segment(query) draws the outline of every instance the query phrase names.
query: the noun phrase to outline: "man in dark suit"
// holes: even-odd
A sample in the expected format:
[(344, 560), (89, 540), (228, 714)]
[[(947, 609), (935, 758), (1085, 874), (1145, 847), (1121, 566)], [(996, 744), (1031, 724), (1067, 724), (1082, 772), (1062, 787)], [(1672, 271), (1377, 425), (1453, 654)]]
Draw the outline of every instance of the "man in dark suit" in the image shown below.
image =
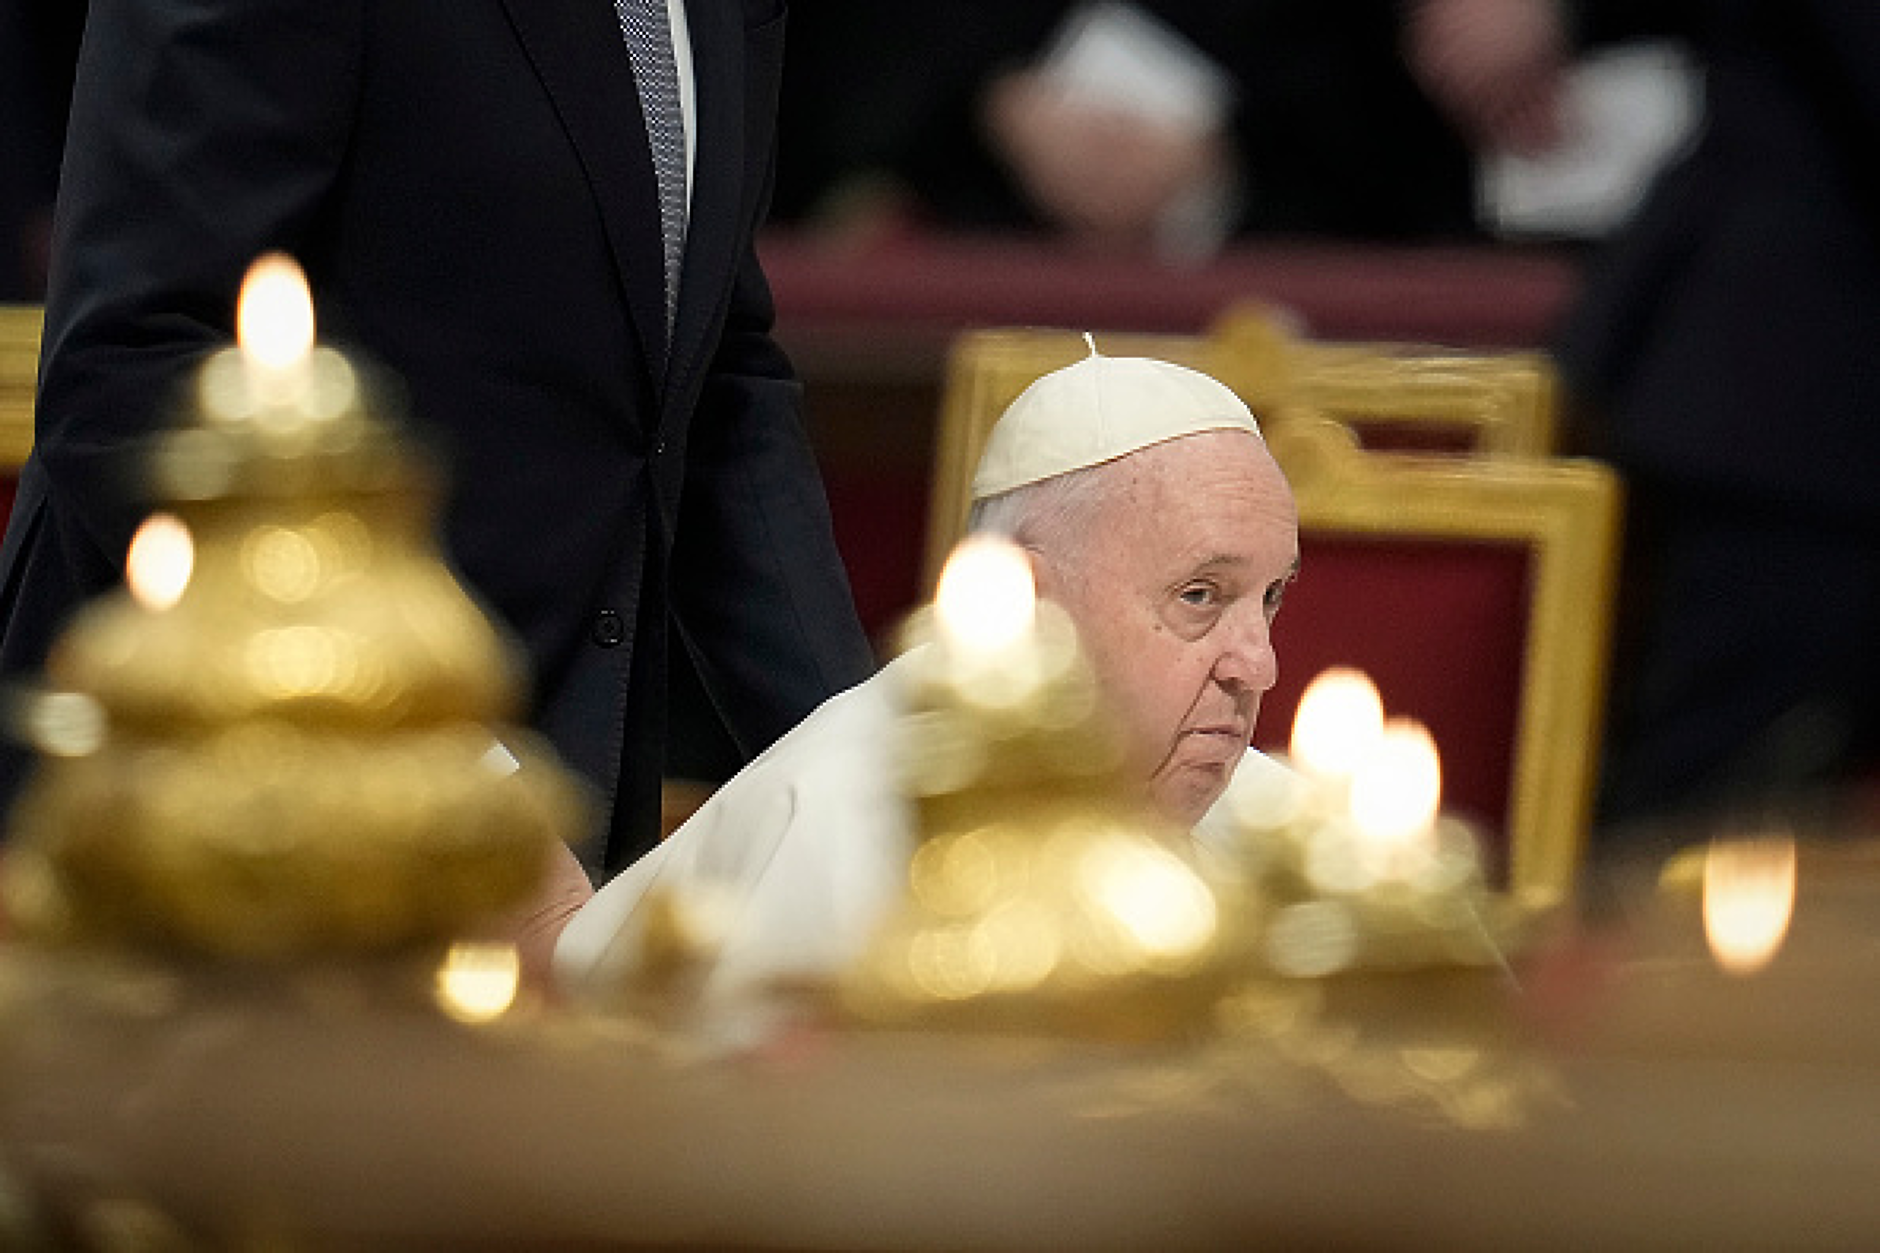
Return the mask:
[(1590, 269), (1586, 292), (1558, 345), (1567, 380), (1611, 422), (1603, 450), (1628, 472), (1633, 499), (1637, 650), (1626, 652), (1602, 799), (1605, 818), (1615, 823), (1701, 808), (1791, 801), (1797, 792), (1844, 785), (1880, 767), (1880, 420), (1880, 202), (1871, 165), (1880, 148), (1880, 10), (1868, 0), (1711, 0), (1684, 24), (1705, 64), (1709, 126), (1687, 158), (1669, 172), (1633, 226)]
[[(536, 684), (530, 719), (604, 798), (608, 828), (585, 850), (591, 871), (603, 876), (655, 842), (668, 648), (688, 648), (713, 701), (747, 754), (759, 750), (828, 696), (871, 672), (800, 414), (800, 386), (770, 333), (774, 311), (752, 238), (767, 209), (784, 23), (784, 0), (692, 0), (634, 14), (632, 1), (537, 0), (98, 0), (92, 7), (80, 65), (55, 235), (35, 448), (0, 557), (5, 673), (33, 673), (73, 606), (114, 582), (140, 509), (115, 478), (135, 445), (164, 419), (192, 365), (228, 339), (240, 276), (259, 253), (285, 250), (306, 267), (327, 338), (355, 346), (404, 380), (412, 412), (444, 455), (453, 489), (443, 522), (447, 552), (470, 586), (521, 638)], [(667, 126), (685, 122), (690, 186), (679, 186), (684, 274), (670, 308), (660, 192), (643, 106), (627, 25), (672, 20)]]
[(1639, 597), (1624, 608), (1602, 813), (1614, 834), (1649, 820), (1725, 808), (1792, 803), (1798, 795), (1874, 778), (1880, 758), (1880, 419), (1880, 198), (1872, 166), (1880, 147), (1880, 6), (1860, 0), (1576, 0), (1566, 26), (1538, 0), (1419, 0), (1452, 11), (1446, 74), (1459, 105), (1492, 125), (1558, 71), (1560, 30), (1590, 41), (1666, 32), (1684, 37), (1704, 64), (1707, 118), (1701, 137), (1659, 180), (1637, 217), (1598, 253), (1556, 347), (1566, 382), (1599, 418), (1591, 446), (1626, 472), (1629, 491), (1628, 582)]
[(0, 0), (0, 169), (6, 176), (0, 179), (0, 302), (37, 302), (43, 300), (50, 219), (74, 60), (85, 14), (85, 0)]

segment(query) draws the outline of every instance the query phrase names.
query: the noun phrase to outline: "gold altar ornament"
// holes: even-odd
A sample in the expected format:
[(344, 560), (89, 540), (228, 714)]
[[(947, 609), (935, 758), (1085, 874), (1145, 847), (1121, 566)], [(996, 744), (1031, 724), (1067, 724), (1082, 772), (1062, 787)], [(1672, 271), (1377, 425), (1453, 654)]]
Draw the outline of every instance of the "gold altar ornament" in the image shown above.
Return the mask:
[(7, 910), (23, 934), (50, 942), (94, 942), (242, 959), (385, 951), (451, 939), (535, 889), (554, 842), (575, 831), (586, 801), (546, 745), (505, 721), (517, 706), (523, 676), (511, 648), (445, 567), (430, 532), (439, 485), (429, 463), (408, 444), (353, 361), (314, 340), (312, 297), (295, 263), (277, 256), (257, 262), (241, 292), (238, 346), (214, 354), (194, 377), (185, 421), (157, 441), (149, 465), (162, 508), (143, 524), (128, 552), (125, 588), (86, 607), (48, 656), (44, 691), (28, 700), (27, 733), (41, 759), (11, 818), (13, 841), (4, 887)]
[(1232, 912), (1188, 856), (1187, 836), (1156, 817), (1124, 777), (1122, 743), (1103, 705), (1072, 625), (1060, 608), (1037, 598), (1026, 554), (1009, 540), (977, 535), (960, 544), (939, 582), (934, 605), (911, 624), (909, 638), (922, 648), (900, 749), (902, 784), (916, 811), (918, 839), (904, 899), (844, 983), (844, 1003), (860, 1018), (877, 1023), (1089, 1033), (1129, 1037), (1158, 1035), (1205, 1018), (1222, 989), (1222, 936)]
[(1353, 972), (1445, 966), (1500, 966), (1511, 920), (1484, 880), (1476, 835), (1464, 822), (1441, 813), (1441, 763), (1428, 729), (1410, 719), (1386, 717), (1374, 683), (1357, 671), (1337, 666), (1317, 676), (1302, 695), (1286, 760), (1292, 769), (1265, 786), (1234, 792), (1232, 818), (1239, 835), (1239, 858), (1253, 894), (1270, 910), (1251, 954), (1254, 965), (1288, 978), (1324, 978)]

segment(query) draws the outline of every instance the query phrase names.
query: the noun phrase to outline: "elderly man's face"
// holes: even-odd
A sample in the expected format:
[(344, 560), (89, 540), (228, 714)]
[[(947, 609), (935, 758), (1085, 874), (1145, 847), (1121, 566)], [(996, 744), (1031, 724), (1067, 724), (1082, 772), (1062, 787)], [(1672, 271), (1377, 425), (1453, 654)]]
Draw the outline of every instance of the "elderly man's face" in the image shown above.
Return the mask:
[(1191, 825), (1222, 795), (1248, 745), (1261, 696), (1278, 678), (1269, 627), (1298, 564), (1297, 515), (1290, 489), (1260, 438), (1244, 432), (1222, 431), (1179, 438), (1125, 457), (1104, 470), (1109, 479), (1094, 527), (1067, 544), (1062, 569), (1056, 553), (1040, 553), (1040, 591), (1065, 607), (1077, 624), (1096, 673), (1124, 727), (1134, 765), (1148, 778), (1152, 802), (1174, 820)]

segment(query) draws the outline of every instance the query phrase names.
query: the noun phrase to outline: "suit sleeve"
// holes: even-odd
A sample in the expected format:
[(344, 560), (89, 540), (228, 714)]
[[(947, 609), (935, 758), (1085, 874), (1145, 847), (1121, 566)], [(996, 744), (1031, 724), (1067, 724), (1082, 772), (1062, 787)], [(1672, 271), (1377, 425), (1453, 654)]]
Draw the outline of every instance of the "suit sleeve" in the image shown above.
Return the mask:
[(60, 531), (68, 549), (90, 548), (116, 566), (137, 518), (137, 493), (127, 478), (135, 445), (173, 417), (179, 385), (194, 361), (229, 341), (239, 280), (254, 257), (273, 248), (304, 256), (322, 225), (323, 203), (347, 150), (361, 11), (355, 0), (94, 0), (80, 57), (58, 213), (38, 413), (37, 458), (52, 481)]
[(753, 252), (747, 252), (734, 292), (731, 316), (694, 420), (688, 451), (687, 483), (673, 549), (672, 592), (679, 628), (713, 700), (742, 751), (753, 755), (782, 735), (829, 696), (866, 678), (874, 669), (872, 652), (858, 620), (817, 464), (802, 420), (800, 384), (770, 333), (772, 296)]
[[(1842, 131), (1843, 150), (1854, 164), (1861, 154), (1872, 154), (1880, 144), (1880, 7), (1860, 0), (1815, 0), (1811, 6), (1816, 14), (1813, 25), (1817, 63), (1823, 70), (1824, 107), (1832, 110)], [(1867, 185), (1867, 208), (1875, 207), (1871, 181)]]
[(671, 598), (680, 634), (721, 717), (745, 755), (754, 755), (783, 735), (831, 695), (865, 679), (874, 669), (833, 533), (828, 504), (803, 419), (801, 385), (772, 333), (775, 317), (772, 294), (756, 253), (755, 234), (766, 213), (775, 179), (774, 84), (760, 67), (748, 81), (747, 194), (740, 208), (740, 250), (724, 321), (689, 429), (685, 472), (672, 553)]

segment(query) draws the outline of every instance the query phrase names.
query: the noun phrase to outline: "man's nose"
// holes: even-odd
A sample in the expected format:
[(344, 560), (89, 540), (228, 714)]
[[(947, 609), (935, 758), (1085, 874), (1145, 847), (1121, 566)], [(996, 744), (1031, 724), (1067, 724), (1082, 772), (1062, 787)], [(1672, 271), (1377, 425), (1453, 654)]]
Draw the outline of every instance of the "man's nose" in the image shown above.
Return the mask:
[(1215, 665), (1215, 676), (1224, 684), (1241, 686), (1258, 693), (1269, 691), (1278, 681), (1278, 664), (1271, 640), (1270, 625), (1264, 614), (1255, 614), (1249, 622), (1236, 624), (1225, 640), (1225, 646)]

